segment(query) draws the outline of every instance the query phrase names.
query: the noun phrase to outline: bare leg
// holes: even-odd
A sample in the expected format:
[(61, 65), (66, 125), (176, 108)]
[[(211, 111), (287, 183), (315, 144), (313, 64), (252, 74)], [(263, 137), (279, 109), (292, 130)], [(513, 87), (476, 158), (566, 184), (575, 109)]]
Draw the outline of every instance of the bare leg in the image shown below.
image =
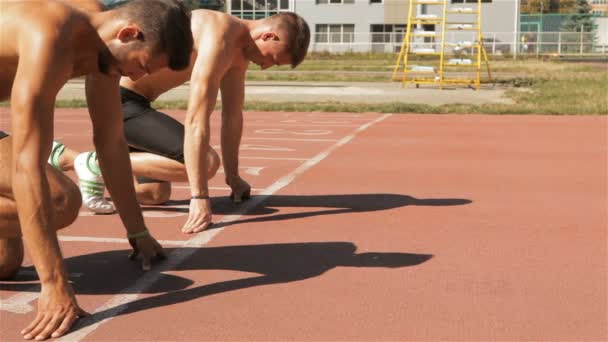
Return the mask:
[[(12, 180), (10, 167), (12, 158), (11, 145), (12, 138), (8, 137), (0, 140), (0, 177), (0, 278), (7, 278), (15, 275), (23, 259), (23, 247), (17, 210), (12, 191)], [(53, 222), (56, 230), (63, 228), (71, 224), (77, 217), (82, 202), (79, 189), (70, 179), (51, 166), (47, 164), (46, 171), (51, 193), (51, 198), (55, 216)]]
[(15, 277), (23, 261), (24, 255), (24, 249), (23, 242), (21, 237), (0, 239), (0, 280), (9, 280)]
[[(131, 152), (130, 156), (133, 172), (135, 176), (158, 180), (160, 182), (140, 183), (135, 180), (136, 193), (139, 203), (147, 205), (154, 205), (161, 204), (169, 200), (171, 192), (171, 187), (170, 182), (187, 182), (188, 180), (185, 165), (177, 161), (155, 154), (143, 152)], [(74, 160), (80, 153), (66, 147), (59, 158), (60, 169), (66, 171), (74, 169)], [(208, 179), (214, 177), (221, 163), (219, 156), (215, 150), (210, 148), (208, 156)]]
[(63, 152), (59, 158), (59, 163), (61, 171), (65, 171), (74, 170), (74, 161), (75, 159), (80, 153), (70, 149), (66, 147)]
[(162, 204), (166, 202), (170, 199), (171, 191), (171, 182), (161, 181), (148, 182), (142, 183), (135, 180), (136, 193), (137, 199), (140, 204), (149, 205), (157, 205)]
[[(187, 182), (188, 180), (185, 165), (172, 159), (149, 153), (138, 153), (130, 153), (134, 175), (147, 178), (160, 180), (160, 182), (152, 182), (140, 183), (135, 180), (135, 186), (138, 199), (141, 204), (152, 205), (161, 204), (169, 200), (171, 192), (171, 186), (169, 182)], [(208, 179), (211, 179), (216, 174), (221, 162), (219, 156), (215, 150), (210, 148), (208, 155)]]

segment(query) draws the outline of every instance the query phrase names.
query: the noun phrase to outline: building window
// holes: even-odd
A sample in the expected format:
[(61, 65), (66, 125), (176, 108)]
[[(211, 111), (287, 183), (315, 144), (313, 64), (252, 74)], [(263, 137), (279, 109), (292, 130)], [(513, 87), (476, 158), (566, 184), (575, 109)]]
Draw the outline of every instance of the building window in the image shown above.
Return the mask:
[(354, 1), (356, 0), (316, 0), (316, 4), (354, 4)]
[(406, 29), (406, 24), (399, 24), (395, 25), (391, 24), (371, 24), (370, 27), (371, 37), (372, 43), (388, 43), (395, 42), (399, 43), (402, 42)]
[(354, 40), (354, 24), (316, 24), (315, 35), (315, 43), (352, 43)]
[(289, 0), (230, 0), (230, 14), (231, 14), (240, 18), (253, 20), (262, 19), (276, 14), (282, 11), (286, 11), (290, 10), (289, 5)]

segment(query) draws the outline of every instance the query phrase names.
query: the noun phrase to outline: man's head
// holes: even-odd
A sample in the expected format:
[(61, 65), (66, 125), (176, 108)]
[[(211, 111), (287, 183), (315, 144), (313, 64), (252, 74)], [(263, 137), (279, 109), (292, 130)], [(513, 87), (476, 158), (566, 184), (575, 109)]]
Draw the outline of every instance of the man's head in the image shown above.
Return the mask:
[(283, 12), (261, 20), (259, 27), (261, 28), (253, 38), (257, 47), (257, 53), (253, 53), (249, 56), (253, 62), (265, 69), (274, 65), (279, 65), (290, 64), (294, 68), (301, 63), (306, 56), (310, 40), (310, 30), (308, 25), (304, 19), (295, 13), (287, 12)]
[(119, 23), (111, 40), (107, 43), (109, 51), (118, 62), (117, 67), (122, 75), (137, 79), (148, 73), (154, 72), (164, 67), (168, 67), (173, 70), (182, 70), (188, 67), (193, 46), (193, 39), (191, 29), (190, 15), (182, 3), (176, 0), (132, 0), (112, 10), (112, 20)]

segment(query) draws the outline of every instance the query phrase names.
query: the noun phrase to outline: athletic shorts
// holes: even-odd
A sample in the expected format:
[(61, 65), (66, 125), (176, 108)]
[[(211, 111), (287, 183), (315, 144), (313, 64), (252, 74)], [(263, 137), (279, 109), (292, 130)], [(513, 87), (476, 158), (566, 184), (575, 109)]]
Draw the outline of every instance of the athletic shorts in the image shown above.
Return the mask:
[(178, 121), (168, 115), (155, 110), (151, 106), (150, 101), (143, 96), (121, 86), (120, 92), (124, 119), (124, 133), (131, 152), (146, 152), (162, 156), (179, 162), (184, 164), (184, 154), (183, 150), (184, 140), (184, 126)]
[(8, 135), (8, 134), (2, 131), (0, 131), (0, 139), (2, 139), (9, 136)]

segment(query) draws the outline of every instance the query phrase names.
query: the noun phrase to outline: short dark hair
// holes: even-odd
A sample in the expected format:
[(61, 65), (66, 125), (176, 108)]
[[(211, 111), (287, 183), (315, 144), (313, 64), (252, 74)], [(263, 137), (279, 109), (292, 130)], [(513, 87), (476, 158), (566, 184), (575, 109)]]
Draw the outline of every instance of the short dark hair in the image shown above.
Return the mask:
[(168, 64), (169, 68), (176, 71), (184, 69), (188, 67), (193, 47), (193, 38), (191, 28), (190, 12), (186, 8), (181, 1), (173, 0), (133, 0), (115, 7), (117, 15), (138, 25), (142, 33), (142, 41), (149, 46), (155, 53), (165, 53), (168, 57)]
[(287, 46), (291, 51), (291, 61), (292, 69), (296, 67), (303, 61), (307, 54), (310, 41), (310, 30), (306, 21), (300, 16), (292, 12), (282, 12), (267, 18), (268, 22), (279, 29), (283, 29), (287, 31), (289, 37), (288, 39)]

